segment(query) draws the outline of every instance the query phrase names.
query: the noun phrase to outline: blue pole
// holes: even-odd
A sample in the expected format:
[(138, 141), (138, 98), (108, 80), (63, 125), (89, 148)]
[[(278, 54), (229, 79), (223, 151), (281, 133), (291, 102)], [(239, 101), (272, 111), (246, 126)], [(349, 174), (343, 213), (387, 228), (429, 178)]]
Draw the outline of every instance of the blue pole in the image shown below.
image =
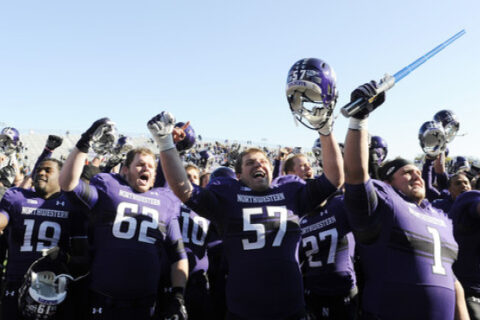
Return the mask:
[[(459, 32), (430, 51), (407, 66), (396, 72), (393, 76), (387, 75), (381, 80), (377, 89), (377, 94), (388, 90), (395, 85), (394, 84), (402, 79), (410, 73), (453, 42), (467, 32), (464, 29)], [(341, 110), (342, 114), (346, 117), (350, 117), (358, 112), (364, 108), (367, 102), (361, 98), (355, 101), (351, 102), (344, 106)]]

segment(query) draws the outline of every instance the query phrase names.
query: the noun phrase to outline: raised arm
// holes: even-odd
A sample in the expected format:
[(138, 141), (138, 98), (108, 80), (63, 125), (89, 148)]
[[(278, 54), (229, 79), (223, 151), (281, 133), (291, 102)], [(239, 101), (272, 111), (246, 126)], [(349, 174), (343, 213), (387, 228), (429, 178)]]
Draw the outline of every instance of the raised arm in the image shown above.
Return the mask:
[(448, 189), (448, 183), (449, 177), (445, 167), (445, 152), (444, 150), (437, 158), (434, 163), (434, 171), (436, 180), (438, 187), (438, 189), (442, 190), (444, 189)]
[[(375, 214), (378, 202), (377, 194), (369, 175), (368, 170), (369, 153), (368, 146), (369, 141), (367, 124), (369, 112), (381, 104), (385, 99), (384, 95), (380, 95), (372, 100), (374, 104), (369, 104), (367, 108), (350, 119), (349, 128), (347, 133), (344, 152), (345, 158), (345, 195), (344, 199), (348, 214), (349, 221), (352, 226), (358, 233), (360, 241), (365, 242), (373, 241), (378, 236), (381, 226)], [(351, 100), (354, 101), (361, 97), (366, 98), (367, 101), (375, 96), (375, 89), (374, 84), (368, 83), (352, 91)]]
[(334, 186), (338, 188), (343, 185), (344, 181), (343, 160), (341, 152), (339, 146), (332, 133), (326, 135), (320, 134), (320, 138), (322, 147), (322, 160), (324, 173), (327, 178)]
[(427, 155), (426, 155), (422, 169), (422, 177), (425, 183), (426, 195), (429, 201), (432, 201), (436, 199), (440, 198), (441, 194), (439, 190), (436, 189), (433, 185), (433, 163), (437, 161), (431, 158)]
[(192, 194), (193, 188), (188, 178), (181, 160), (175, 147), (172, 134), (175, 123), (175, 119), (173, 115), (164, 111), (159, 114), (148, 121), (147, 126), (159, 148), (160, 154), (160, 159), (165, 177), (169, 186), (174, 193), (182, 202), (186, 202)]
[(112, 130), (113, 124), (108, 118), (103, 118), (94, 122), (90, 128), (84, 133), (82, 135), (75, 147), (69, 155), (62, 168), (59, 178), (60, 186), (63, 191), (72, 191), (78, 185), (79, 181), (91, 143), (100, 139), (106, 133)]
[(350, 118), (349, 128), (347, 134), (344, 153), (345, 159), (345, 182), (352, 185), (365, 183), (370, 178), (368, 172), (368, 160), (369, 154), (368, 145), (369, 141), (368, 136), (368, 116), (370, 111), (372, 111), (384, 102), (386, 94), (382, 93), (377, 96), (376, 95), (375, 85), (374, 81), (363, 85), (354, 90), (351, 95), (351, 100), (354, 101), (359, 98), (363, 98), (370, 99), (376, 96), (368, 105), (365, 109), (356, 114)]
[(38, 158), (36, 162), (32, 171), (32, 174), (34, 174), (39, 164), (40, 163), (46, 159), (50, 158), (52, 155), (53, 151), (61, 145), (63, 141), (63, 138), (59, 136), (53, 135), (49, 135), (46, 142), (44, 149)]

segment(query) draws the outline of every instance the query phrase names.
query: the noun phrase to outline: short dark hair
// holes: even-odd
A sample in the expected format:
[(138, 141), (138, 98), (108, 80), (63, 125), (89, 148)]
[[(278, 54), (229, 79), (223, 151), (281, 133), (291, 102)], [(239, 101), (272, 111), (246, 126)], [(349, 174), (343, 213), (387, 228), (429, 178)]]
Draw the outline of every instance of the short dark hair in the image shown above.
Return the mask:
[(63, 166), (63, 162), (61, 160), (54, 158), (43, 159), (38, 165), (37, 168), (42, 164), (45, 162), (49, 161), (57, 163), (58, 169), (61, 170)]
[(467, 174), (466, 173), (466, 172), (461, 171), (463, 172), (458, 172), (449, 177), (447, 184), (447, 186), (449, 189), (451, 185), (453, 181), (453, 180), (461, 175), (465, 176), (469, 182), (471, 182)]
[(268, 161), (270, 161), (267, 155), (264, 150), (255, 147), (251, 147), (246, 150), (241, 152), (237, 157), (234, 168), (235, 168), (235, 172), (236, 174), (240, 174), (242, 171), (242, 165), (243, 157), (248, 154), (255, 153), (261, 153), (266, 157)]

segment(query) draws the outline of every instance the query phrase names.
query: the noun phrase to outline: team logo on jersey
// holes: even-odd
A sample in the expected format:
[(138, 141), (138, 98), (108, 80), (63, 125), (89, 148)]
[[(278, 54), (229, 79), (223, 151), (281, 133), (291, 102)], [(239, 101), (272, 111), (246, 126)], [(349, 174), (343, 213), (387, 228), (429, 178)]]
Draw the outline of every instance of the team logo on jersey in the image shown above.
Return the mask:
[(11, 290), (5, 290), (5, 295), (4, 293), (5, 297), (12, 296), (10, 297), (14, 297), (15, 296), (15, 292), (17, 291), (13, 290), (9, 291)]
[(318, 222), (301, 228), (301, 234), (303, 235), (309, 232), (315, 231), (336, 223), (336, 220), (334, 216), (330, 217), (329, 217)]
[(263, 196), (259, 196), (247, 195), (237, 194), (237, 201), (241, 203), (262, 203), (275, 202), (284, 201), (285, 197), (284, 193), (276, 193), (278, 194), (274, 194)]
[(61, 218), (68, 219), (69, 215), (69, 211), (57, 210), (41, 208), (31, 207), (24, 207), (26, 206), (22, 207), (22, 212), (20, 213), (26, 215), (41, 216), (48, 217)]
[(426, 222), (434, 224), (442, 227), (446, 227), (446, 223), (443, 219), (434, 217), (422, 212), (418, 210), (417, 206), (413, 204), (407, 203), (408, 207), (408, 212), (417, 218), (418, 218)]
[(154, 205), (160, 205), (160, 200), (155, 198), (152, 198), (135, 194), (134, 193), (123, 190), (119, 190), (119, 196), (125, 198), (141, 202)]
[(102, 314), (102, 307), (98, 308), (92, 308), (92, 314)]

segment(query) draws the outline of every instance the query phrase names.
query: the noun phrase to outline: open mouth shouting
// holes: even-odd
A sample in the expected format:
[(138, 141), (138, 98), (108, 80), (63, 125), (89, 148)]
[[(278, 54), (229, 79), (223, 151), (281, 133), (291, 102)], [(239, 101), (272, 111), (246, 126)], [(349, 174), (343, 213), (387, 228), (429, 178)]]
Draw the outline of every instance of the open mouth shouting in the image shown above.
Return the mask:
[(252, 175), (254, 179), (260, 178), (264, 178), (266, 177), (266, 173), (264, 171), (260, 170), (255, 170)]

